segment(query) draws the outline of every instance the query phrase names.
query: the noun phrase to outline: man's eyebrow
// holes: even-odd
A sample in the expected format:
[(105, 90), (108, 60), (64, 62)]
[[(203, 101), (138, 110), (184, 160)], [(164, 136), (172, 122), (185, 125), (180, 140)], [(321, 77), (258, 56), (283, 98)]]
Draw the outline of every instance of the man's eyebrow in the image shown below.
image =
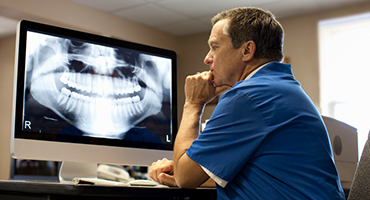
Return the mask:
[(217, 46), (218, 43), (214, 40), (210, 39), (212, 40), (208, 40), (208, 45), (211, 46), (211, 45), (216, 44)]

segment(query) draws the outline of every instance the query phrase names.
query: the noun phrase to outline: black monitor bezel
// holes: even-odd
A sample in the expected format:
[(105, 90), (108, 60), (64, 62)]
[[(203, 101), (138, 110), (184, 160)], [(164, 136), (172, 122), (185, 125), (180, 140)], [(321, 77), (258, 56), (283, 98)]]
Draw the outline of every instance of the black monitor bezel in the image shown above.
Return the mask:
[(24, 88), (26, 60), (26, 54), (27, 32), (30, 31), (44, 33), (51, 35), (61, 36), (67, 38), (72, 38), (86, 41), (91, 43), (100, 44), (131, 49), (154, 55), (171, 58), (172, 62), (172, 83), (171, 87), (172, 97), (172, 122), (171, 126), (172, 136), (170, 144), (165, 144), (165, 149), (158, 149), (161, 150), (170, 150), (172, 151), (178, 127), (177, 112), (177, 55), (174, 51), (146, 45), (113, 38), (65, 28), (25, 20), (19, 22), (18, 28), (17, 43), (16, 68), (17, 66), (15, 77), (15, 105), (14, 134), (14, 138), (49, 141), (60, 142), (66, 142), (86, 144), (102, 145), (122, 147), (157, 149), (155, 143), (142, 142), (138, 142), (134, 145), (130, 145), (130, 142), (124, 140), (99, 138), (75, 136), (58, 137), (56, 140), (56, 134), (50, 133), (36, 133), (22, 130), (23, 122)]

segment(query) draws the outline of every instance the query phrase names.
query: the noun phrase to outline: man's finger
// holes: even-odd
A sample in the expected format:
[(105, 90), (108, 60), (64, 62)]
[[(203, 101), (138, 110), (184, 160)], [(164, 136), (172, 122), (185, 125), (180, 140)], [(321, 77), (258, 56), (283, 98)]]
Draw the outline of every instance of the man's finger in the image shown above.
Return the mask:
[(163, 173), (159, 175), (159, 183), (165, 185), (173, 187), (176, 187), (177, 185), (176, 181), (175, 180), (173, 175), (170, 175)]

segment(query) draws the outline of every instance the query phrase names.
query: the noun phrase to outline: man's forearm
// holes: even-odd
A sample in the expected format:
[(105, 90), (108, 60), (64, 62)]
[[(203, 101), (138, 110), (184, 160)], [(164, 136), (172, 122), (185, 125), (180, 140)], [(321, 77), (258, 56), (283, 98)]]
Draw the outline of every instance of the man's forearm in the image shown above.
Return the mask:
[(174, 150), (174, 173), (176, 181), (180, 187), (190, 188), (194, 188), (199, 186), (209, 178), (197, 163), (190, 159), (186, 154), (187, 150), (198, 136), (200, 131), (200, 121), (203, 109), (203, 106), (199, 105), (189, 104), (185, 104), (184, 107), (183, 116), (175, 143)]
[(174, 147), (174, 177), (179, 187), (188, 188), (194, 188), (199, 186), (210, 178), (203, 170), (200, 165), (187, 156), (186, 152), (200, 133), (200, 121), (205, 104), (215, 96), (215, 89), (212, 83), (213, 77), (211, 72), (208, 71), (187, 77), (185, 83), (185, 101), (183, 114), (179, 130), (176, 139)]
[(215, 181), (211, 178), (210, 178), (199, 187), (206, 187), (211, 188), (216, 187), (216, 185)]
[(181, 122), (176, 139), (174, 149), (174, 161), (181, 157), (191, 145), (193, 141), (197, 138), (200, 132), (200, 121), (203, 110), (203, 106), (191, 104), (185, 104), (184, 107), (183, 114)]

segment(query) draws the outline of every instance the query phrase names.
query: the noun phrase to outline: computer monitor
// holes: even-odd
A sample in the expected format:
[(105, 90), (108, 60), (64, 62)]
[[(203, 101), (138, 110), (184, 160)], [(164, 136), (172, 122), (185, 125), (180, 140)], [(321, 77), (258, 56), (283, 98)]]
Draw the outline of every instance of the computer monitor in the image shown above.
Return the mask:
[[(98, 163), (128, 165), (148, 166), (153, 162), (164, 157), (172, 158), (173, 152), (173, 144), (177, 130), (177, 92), (176, 53), (173, 51), (59, 27), (28, 21), (21, 21), (18, 26), (17, 37), (15, 72), (11, 153), (14, 158), (37, 160), (64, 161), (63, 168), (74, 171), (81, 168), (81, 172), (73, 172), (69, 175), (65, 174), (62, 179), (68, 180), (76, 176), (96, 176), (96, 167)], [(89, 167), (92, 171), (84, 175), (78, 174), (87, 172)], [(76, 164), (83, 167), (78, 167), (67, 164)]]

